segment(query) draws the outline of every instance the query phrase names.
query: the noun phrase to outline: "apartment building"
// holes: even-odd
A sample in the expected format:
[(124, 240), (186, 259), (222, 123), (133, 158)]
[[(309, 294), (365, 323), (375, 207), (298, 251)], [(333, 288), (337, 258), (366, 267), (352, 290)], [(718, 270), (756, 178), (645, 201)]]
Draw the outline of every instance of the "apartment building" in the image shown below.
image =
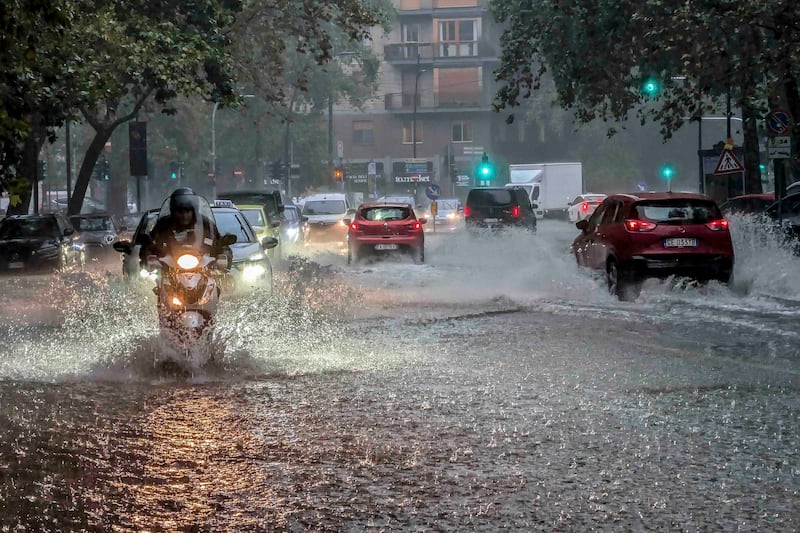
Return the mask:
[(373, 35), (373, 49), (381, 61), (379, 73), (380, 93), (361, 111), (338, 105), (334, 106), (332, 126), (335, 162), (346, 169), (345, 187), (358, 198), (367, 199), (385, 194), (412, 193), (422, 202), (426, 184), (437, 182), (445, 195), (463, 196), (474, 183), (472, 174), (484, 151), (492, 153), (492, 124), (503, 120), (490, 109), (494, 92), (493, 71), (499, 64), (499, 32), (485, 8), (486, 0), (394, 0), (397, 18), (390, 34), (377, 29)]

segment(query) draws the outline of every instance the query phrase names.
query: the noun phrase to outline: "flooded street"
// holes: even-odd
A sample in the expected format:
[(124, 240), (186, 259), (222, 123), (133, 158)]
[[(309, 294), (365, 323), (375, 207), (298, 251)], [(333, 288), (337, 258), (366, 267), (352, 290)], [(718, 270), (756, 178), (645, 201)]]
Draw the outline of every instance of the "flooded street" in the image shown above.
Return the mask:
[(482, 240), (462, 233), (428, 235), (425, 265), (400, 257), (348, 266), (340, 249), (317, 249), (276, 271), (276, 295), (224, 302), (213, 363), (204, 368), (165, 368), (152, 296), (147, 286), (126, 287), (115, 272), (96, 265), (90, 272), (2, 279), (0, 359), (0, 531), (353, 531), (376, 530), (411, 531), (642, 531), (797, 531), (800, 527), (800, 268), (800, 261), (761, 237), (747, 221), (732, 221), (737, 257), (734, 286), (697, 286), (679, 281), (648, 281), (636, 302), (620, 302), (608, 295), (601, 280), (577, 268), (568, 248), (575, 231), (567, 222), (544, 221), (536, 235), (512, 234)]

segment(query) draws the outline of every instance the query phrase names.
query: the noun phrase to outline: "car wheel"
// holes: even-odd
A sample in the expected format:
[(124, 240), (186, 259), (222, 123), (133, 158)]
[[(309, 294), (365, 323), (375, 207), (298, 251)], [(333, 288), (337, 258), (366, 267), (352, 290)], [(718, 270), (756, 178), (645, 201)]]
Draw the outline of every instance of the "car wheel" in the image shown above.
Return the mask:
[(353, 263), (357, 263), (359, 258), (359, 255), (356, 249), (355, 251), (352, 246), (348, 244), (347, 251), (347, 264), (349, 265)]
[(633, 301), (639, 296), (641, 286), (639, 282), (631, 277), (627, 272), (620, 268), (615, 259), (609, 259), (607, 263), (606, 272), (606, 278), (608, 290), (610, 294), (615, 296), (621, 301)]
[(424, 245), (421, 247), (413, 249), (412, 253), (413, 257), (415, 263), (424, 263), (425, 261), (424, 249)]

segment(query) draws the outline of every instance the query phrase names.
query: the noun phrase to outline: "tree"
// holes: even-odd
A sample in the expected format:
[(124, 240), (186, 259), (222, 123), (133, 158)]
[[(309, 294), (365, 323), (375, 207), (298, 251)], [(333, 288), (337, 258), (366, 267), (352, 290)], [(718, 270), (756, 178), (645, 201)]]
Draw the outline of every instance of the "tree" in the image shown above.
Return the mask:
[[(800, 100), (797, 89), (799, 59), (796, 27), (800, 24), (800, 6), (794, 2), (769, 2), (746, 0), (733, 4), (726, 2), (684, 2), (676, 0), (598, 4), (588, 0), (492, 0), (491, 8), (497, 20), (507, 25), (501, 40), (503, 48), (501, 63), (496, 75), (502, 86), (496, 96), (495, 109), (516, 106), (540, 87), (542, 78), (548, 71), (555, 81), (558, 105), (574, 110), (576, 122), (585, 123), (598, 119), (614, 123), (607, 131), (611, 135), (634, 114), (642, 124), (649, 120), (660, 123), (663, 138), (667, 139), (688, 120), (697, 121), (729, 94), (735, 106), (743, 108), (746, 136), (750, 141), (747, 162), (752, 188), (760, 191), (757, 148), (754, 117), (764, 114), (770, 100), (779, 99), (786, 102), (795, 116), (800, 116)], [(661, 81), (661, 92), (651, 96), (640, 89), (641, 83), (652, 76)]]

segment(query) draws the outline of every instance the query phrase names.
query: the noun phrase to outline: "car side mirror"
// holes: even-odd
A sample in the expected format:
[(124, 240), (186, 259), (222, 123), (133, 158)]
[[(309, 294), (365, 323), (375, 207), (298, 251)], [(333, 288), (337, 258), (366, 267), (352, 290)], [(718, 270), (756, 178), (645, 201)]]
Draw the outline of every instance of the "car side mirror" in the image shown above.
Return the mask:
[(301, 219), (301, 221), (305, 223), (305, 222), (309, 222), (307, 221), (309, 220), (307, 216), (302, 216)]
[(130, 255), (132, 252), (132, 243), (126, 239), (122, 241), (118, 241), (113, 243), (113, 249), (118, 252)]
[(261, 244), (262, 248), (266, 250), (274, 248), (278, 245), (278, 241), (279, 240), (274, 237), (264, 237), (261, 242)]
[(354, 215), (356, 214), (356, 210), (355, 208), (351, 208), (347, 210), (347, 215), (350, 216)]
[(226, 234), (221, 237), (220, 242), (222, 246), (229, 246), (236, 243), (237, 241), (237, 236), (233, 234)]
[(426, 217), (422, 217), (417, 220), (422, 224), (426, 224), (428, 222), (428, 218)]
[(272, 228), (276, 228), (280, 227), (281, 224), (280, 221), (273, 221), (270, 223), (270, 227)]
[(537, 203), (532, 203), (531, 206), (533, 210), (534, 208), (534, 210), (539, 208), (539, 207)]
[(577, 228), (584, 232), (586, 232), (587, 229), (589, 225), (588, 220), (584, 219), (579, 221), (575, 224)]
[(69, 236), (73, 235), (75, 232), (75, 230), (71, 228), (66, 228), (63, 233), (63, 235), (68, 237)]

